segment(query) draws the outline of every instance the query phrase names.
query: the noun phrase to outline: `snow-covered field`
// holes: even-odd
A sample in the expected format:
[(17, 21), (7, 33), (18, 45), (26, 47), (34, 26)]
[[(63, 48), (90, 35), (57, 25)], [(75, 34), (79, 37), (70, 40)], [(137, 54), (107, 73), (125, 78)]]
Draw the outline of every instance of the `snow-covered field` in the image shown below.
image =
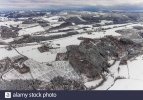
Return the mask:
[(117, 80), (116, 83), (108, 90), (143, 90), (143, 81), (141, 80), (127, 79), (119, 79), (121, 80)]
[[(55, 61), (56, 57), (56, 53), (54, 54), (50, 52), (40, 53), (38, 49), (36, 48), (40, 46), (39, 45), (35, 45), (37, 46), (29, 46), (17, 48), (18, 51), (22, 54), (36, 61), (41, 62), (50, 62)], [(9, 51), (4, 48), (0, 49), (0, 56), (1, 54), (0, 59), (2, 59), (6, 57), (13, 57), (19, 55), (15, 50), (13, 50)]]
[(39, 26), (35, 26), (37, 27), (34, 27), (23, 29), (19, 31), (19, 36), (26, 35), (26, 34), (30, 34), (31, 36), (31, 34), (36, 32), (40, 32), (43, 31), (41, 32), (45, 31), (43, 27)]
[(50, 18), (44, 17), (42, 19), (49, 22), (58, 22), (58, 18), (59, 20), (60, 16), (54, 16), (52, 17), (48, 17)]
[(5, 80), (9, 81), (19, 79), (25, 80), (29, 80), (33, 78), (31, 76), (30, 73), (22, 74), (21, 74), (17, 71), (14, 69), (12, 69), (6, 73), (2, 76), (2, 79)]
[(4, 59), (6, 57), (13, 57), (18, 55), (18, 53), (17, 52), (13, 50), (11, 51), (6, 50), (5, 48), (1, 48), (0, 51), (0, 59)]

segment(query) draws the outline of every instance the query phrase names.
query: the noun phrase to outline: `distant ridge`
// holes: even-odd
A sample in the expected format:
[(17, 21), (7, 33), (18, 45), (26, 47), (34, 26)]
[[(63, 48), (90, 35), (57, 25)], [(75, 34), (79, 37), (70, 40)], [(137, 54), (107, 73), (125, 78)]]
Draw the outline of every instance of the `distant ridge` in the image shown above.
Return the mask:
[(32, 10), (36, 10), (45, 11), (56, 12), (67, 11), (65, 12), (78, 11), (83, 11), (98, 12), (143, 12), (143, 8), (141, 4), (141, 6), (139, 5), (119, 5), (117, 6), (53, 6), (34, 8), (8, 8), (10, 9), (4, 8), (0, 8), (0, 11), (12, 11), (27, 10), (25, 11)]

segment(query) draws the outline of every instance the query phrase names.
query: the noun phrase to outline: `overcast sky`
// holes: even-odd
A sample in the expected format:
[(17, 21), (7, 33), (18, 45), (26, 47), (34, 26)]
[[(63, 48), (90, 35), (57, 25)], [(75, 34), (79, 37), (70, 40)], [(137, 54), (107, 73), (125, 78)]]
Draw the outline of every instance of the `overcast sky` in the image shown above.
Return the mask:
[(142, 4), (143, 6), (143, 0), (0, 0), (0, 8), (12, 8), (10, 7), (15, 8), (30, 8), (43, 7), (47, 7), (52, 5), (65, 6), (98, 6), (96, 5), (100, 6), (98, 5), (103, 6), (109, 6), (124, 5), (140, 5)]

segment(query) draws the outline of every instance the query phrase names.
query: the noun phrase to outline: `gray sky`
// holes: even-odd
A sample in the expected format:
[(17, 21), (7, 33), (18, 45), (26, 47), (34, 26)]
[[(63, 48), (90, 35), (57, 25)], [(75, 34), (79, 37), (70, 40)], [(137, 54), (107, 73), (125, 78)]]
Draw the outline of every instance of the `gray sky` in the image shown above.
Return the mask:
[(124, 5), (139, 5), (143, 4), (143, 0), (0, 0), (0, 8), (12, 8), (10, 7), (15, 8), (31, 8), (42, 7), (47, 6), (47, 7), (52, 5), (65, 6), (98, 6), (96, 5), (105, 6), (109, 6)]

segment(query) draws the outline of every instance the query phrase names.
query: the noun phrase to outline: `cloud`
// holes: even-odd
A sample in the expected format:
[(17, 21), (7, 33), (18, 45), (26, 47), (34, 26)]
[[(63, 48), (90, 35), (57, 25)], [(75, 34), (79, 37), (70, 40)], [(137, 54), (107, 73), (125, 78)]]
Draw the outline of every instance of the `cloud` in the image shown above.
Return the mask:
[(54, 5), (67, 6), (67, 5), (70, 6), (99, 6), (97, 5), (104, 6), (110, 6), (123, 5), (127, 4), (128, 5), (136, 5), (143, 4), (143, 0), (0, 0), (0, 5), (1, 9), (3, 7), (22, 7), (27, 8), (42, 7)]

